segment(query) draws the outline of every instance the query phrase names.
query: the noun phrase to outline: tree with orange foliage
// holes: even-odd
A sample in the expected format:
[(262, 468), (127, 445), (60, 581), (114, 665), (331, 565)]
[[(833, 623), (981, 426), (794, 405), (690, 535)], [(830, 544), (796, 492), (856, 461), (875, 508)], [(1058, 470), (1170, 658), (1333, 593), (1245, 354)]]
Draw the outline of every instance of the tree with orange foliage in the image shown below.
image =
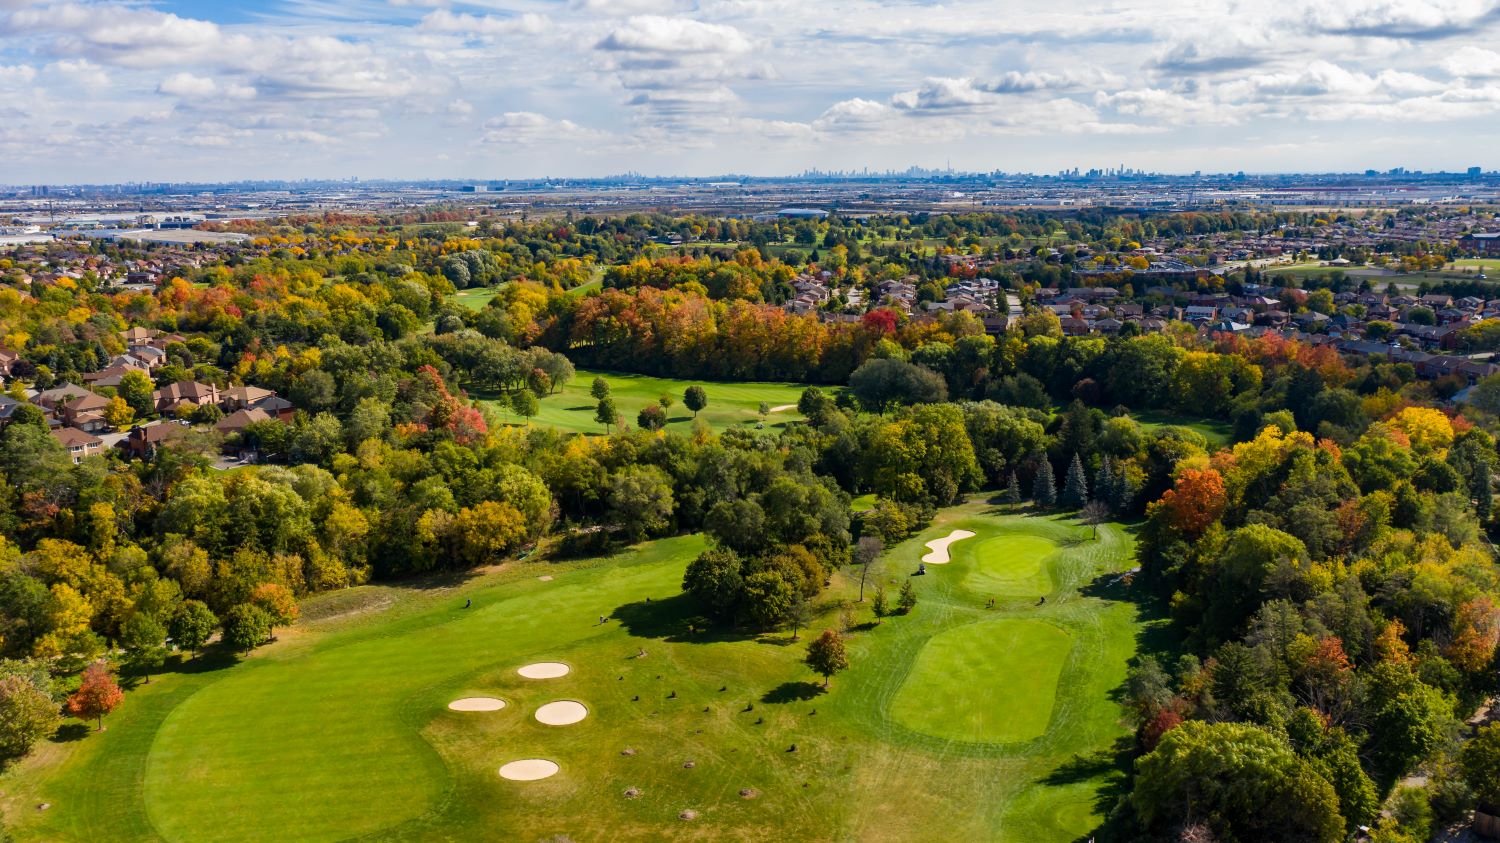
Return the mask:
[(103, 731), (102, 718), (116, 708), (123, 698), (123, 693), (116, 681), (102, 662), (94, 662), (84, 670), (80, 687), (66, 700), (66, 707), (69, 714), (82, 720), (97, 719), (98, 731)]
[(1174, 488), (1164, 492), (1159, 503), (1165, 510), (1168, 523), (1186, 538), (1197, 538), (1222, 515), (1227, 504), (1227, 498), (1223, 479), (1219, 472), (1211, 469), (1185, 469), (1178, 475)]
[(1479, 674), (1485, 671), (1493, 662), (1497, 645), (1500, 645), (1500, 612), (1490, 598), (1484, 596), (1462, 603), (1452, 626), (1453, 636), (1444, 653), (1445, 657), (1462, 671), (1471, 674)]
[(269, 582), (258, 585), (251, 593), (250, 602), (265, 611), (272, 621), (272, 627), (291, 625), (300, 615), (300, 609), (293, 593), (284, 585)]

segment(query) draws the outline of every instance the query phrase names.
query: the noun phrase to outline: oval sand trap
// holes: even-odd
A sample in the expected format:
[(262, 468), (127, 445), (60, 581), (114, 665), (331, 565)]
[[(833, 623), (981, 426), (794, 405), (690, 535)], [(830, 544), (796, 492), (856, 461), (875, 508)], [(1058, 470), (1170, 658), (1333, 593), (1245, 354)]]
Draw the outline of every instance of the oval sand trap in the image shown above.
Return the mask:
[(499, 775), (506, 779), (514, 781), (534, 781), (547, 778), (557, 773), (560, 768), (555, 762), (543, 759), (527, 759), (508, 763), (499, 768)]
[(455, 700), (448, 705), (449, 710), (464, 712), (485, 712), (502, 710), (506, 704), (502, 699), (487, 697), (473, 697)]
[(931, 552), (923, 556), (921, 561), (926, 564), (946, 564), (950, 562), (949, 547), (952, 543), (973, 537), (975, 533), (965, 530), (955, 530), (947, 536), (925, 543)]
[(518, 669), (518, 674), (525, 678), (534, 679), (546, 679), (557, 678), (567, 675), (570, 671), (570, 667), (566, 664), (554, 662), (545, 662), (527, 665)]
[(541, 724), (557, 726), (568, 725), (580, 722), (588, 716), (588, 710), (584, 705), (578, 702), (570, 700), (564, 700), (547, 703), (541, 706), (535, 713), (535, 717)]

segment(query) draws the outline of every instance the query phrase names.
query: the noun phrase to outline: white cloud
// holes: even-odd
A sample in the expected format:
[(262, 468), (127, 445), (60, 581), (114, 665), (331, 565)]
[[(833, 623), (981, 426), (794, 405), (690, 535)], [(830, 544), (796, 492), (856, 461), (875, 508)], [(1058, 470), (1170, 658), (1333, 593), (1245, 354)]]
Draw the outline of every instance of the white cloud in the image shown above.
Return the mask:
[(548, 30), (549, 20), (542, 15), (531, 13), (508, 17), (490, 15), (480, 16), (452, 12), (445, 9), (437, 9), (424, 17), (418, 27), (424, 31), (482, 36), (496, 36), (518, 34), (536, 34)]
[(1472, 46), (1465, 46), (1455, 51), (1443, 59), (1442, 68), (1454, 76), (1477, 78), (1500, 77), (1500, 53), (1493, 50)]
[(235, 84), (225, 86), (221, 85), (211, 78), (198, 76), (187, 72), (181, 72), (168, 76), (157, 87), (158, 93), (188, 99), (205, 99), (219, 97), (240, 100), (256, 97), (256, 91), (252, 86)]
[(483, 144), (523, 145), (592, 139), (600, 139), (605, 135), (597, 131), (586, 129), (571, 121), (554, 119), (535, 112), (506, 112), (483, 123), (484, 132), (480, 139)]
[(685, 18), (666, 17), (655, 15), (642, 15), (629, 18), (625, 23), (614, 28), (598, 45), (603, 50), (626, 52), (644, 52), (668, 54), (691, 53), (736, 54), (749, 52), (753, 46), (746, 36), (732, 26), (707, 23)]

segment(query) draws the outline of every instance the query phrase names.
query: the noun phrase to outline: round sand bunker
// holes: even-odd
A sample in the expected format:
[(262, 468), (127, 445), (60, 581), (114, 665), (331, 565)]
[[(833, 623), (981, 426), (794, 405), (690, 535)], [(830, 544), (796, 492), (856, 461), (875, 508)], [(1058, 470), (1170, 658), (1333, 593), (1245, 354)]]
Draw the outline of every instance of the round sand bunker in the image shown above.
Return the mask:
[(950, 535), (925, 543), (931, 552), (923, 556), (921, 561), (926, 564), (946, 564), (950, 562), (949, 547), (952, 543), (973, 537), (975, 533), (965, 530), (954, 530)]
[(545, 725), (559, 726), (575, 724), (585, 719), (588, 714), (587, 708), (581, 703), (570, 700), (565, 700), (547, 703), (538, 708), (535, 714), (537, 721)]
[(543, 662), (524, 666), (518, 669), (518, 674), (524, 678), (533, 679), (546, 679), (559, 678), (566, 675), (570, 672), (570, 667), (566, 664), (555, 662)]
[(503, 778), (514, 781), (534, 781), (547, 778), (556, 774), (560, 768), (555, 762), (543, 759), (527, 759), (508, 763), (499, 768), (499, 775)]
[(506, 704), (502, 699), (487, 697), (472, 697), (455, 700), (449, 703), (448, 708), (453, 711), (466, 712), (488, 712), (502, 710)]

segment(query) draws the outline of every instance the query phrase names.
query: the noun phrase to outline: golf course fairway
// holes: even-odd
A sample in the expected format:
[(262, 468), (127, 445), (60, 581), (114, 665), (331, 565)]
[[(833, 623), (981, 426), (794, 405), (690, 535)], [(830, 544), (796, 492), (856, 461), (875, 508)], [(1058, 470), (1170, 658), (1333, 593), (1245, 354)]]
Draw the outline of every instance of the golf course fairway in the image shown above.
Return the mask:
[[(680, 592), (683, 571), (707, 545), (696, 535), (646, 543), (601, 559), (517, 562), (424, 583), (366, 586), (308, 598), (302, 622), (242, 661), (214, 649), (195, 659), (172, 660), (152, 682), (132, 689), (104, 732), (72, 731), (0, 775), (6, 829), (19, 841), (120, 841), (551, 840), (987, 840), (1066, 843), (1096, 827), (1119, 776), (1112, 744), (1127, 733), (1113, 698), (1146, 624), (1125, 586), (1100, 586), (1134, 563), (1127, 528), (1103, 524), (1097, 538), (1068, 516), (1032, 516), (977, 502), (941, 510), (931, 527), (886, 551), (867, 584), (893, 593), (910, 580), (919, 598), (914, 612), (874, 620), (853, 576), (838, 573), (816, 606), (812, 632), (838, 625), (842, 606), (855, 616), (848, 640), (849, 666), (828, 687), (801, 662), (809, 632), (755, 634), (706, 626), (701, 608)], [(953, 546), (953, 562), (912, 577), (928, 542), (957, 530), (976, 535)], [(1020, 559), (1002, 576), (994, 559)]]

